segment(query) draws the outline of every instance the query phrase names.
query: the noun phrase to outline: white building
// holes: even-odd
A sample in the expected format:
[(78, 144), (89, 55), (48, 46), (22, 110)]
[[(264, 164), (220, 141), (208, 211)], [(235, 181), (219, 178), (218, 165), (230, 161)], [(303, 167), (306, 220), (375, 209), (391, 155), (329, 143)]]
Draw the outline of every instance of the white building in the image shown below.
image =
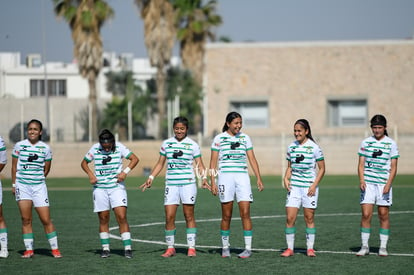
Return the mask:
[[(71, 64), (56, 62), (43, 64), (39, 54), (31, 54), (26, 59), (26, 63), (22, 65), (20, 53), (0, 53), (0, 122), (2, 126), (0, 130), (0, 134), (8, 141), (10, 129), (20, 122), (28, 121), (33, 118), (41, 120), (47, 126), (47, 104), (49, 108), (49, 124), (51, 140), (68, 142), (82, 140), (85, 133), (79, 122), (79, 118), (85, 115), (88, 105), (89, 88), (87, 80), (80, 76), (76, 62)], [(114, 53), (104, 53), (104, 66), (97, 80), (97, 90), (98, 104), (101, 108), (112, 98), (112, 94), (107, 91), (105, 73), (109, 71), (132, 70), (137, 84), (145, 88), (146, 81), (152, 78), (157, 69), (151, 67), (148, 59), (134, 59), (132, 54), (123, 54), (119, 56)], [(47, 78), (48, 83), (49, 97), (45, 97), (44, 83)], [(177, 64), (179, 59), (173, 58), (173, 64)]]

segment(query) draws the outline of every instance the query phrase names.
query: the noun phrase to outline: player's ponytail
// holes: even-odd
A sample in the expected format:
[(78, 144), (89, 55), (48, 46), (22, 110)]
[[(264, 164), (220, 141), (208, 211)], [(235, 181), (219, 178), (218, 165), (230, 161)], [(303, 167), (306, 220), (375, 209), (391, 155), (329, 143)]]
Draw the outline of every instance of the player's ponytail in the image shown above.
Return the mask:
[(382, 114), (378, 114), (373, 116), (370, 122), (371, 126), (371, 128), (376, 125), (384, 126), (385, 128), (384, 134), (387, 136), (388, 136), (387, 129), (386, 130), (387, 125), (387, 121), (385, 117), (386, 116), (380, 115)]
[(311, 128), (309, 122), (305, 119), (300, 119), (296, 121), (294, 125), (298, 124), (302, 126), (305, 130), (308, 130), (308, 134), (305, 136), (310, 139), (314, 142), (315, 142), (315, 141), (312, 136), (311, 132)]
[(224, 132), (228, 130), (229, 129), (228, 124), (229, 123), (230, 123), (236, 118), (242, 118), (242, 117), (239, 113), (232, 111), (234, 112), (231, 112), (227, 114), (225, 122), (223, 128), (222, 127), (222, 132)]

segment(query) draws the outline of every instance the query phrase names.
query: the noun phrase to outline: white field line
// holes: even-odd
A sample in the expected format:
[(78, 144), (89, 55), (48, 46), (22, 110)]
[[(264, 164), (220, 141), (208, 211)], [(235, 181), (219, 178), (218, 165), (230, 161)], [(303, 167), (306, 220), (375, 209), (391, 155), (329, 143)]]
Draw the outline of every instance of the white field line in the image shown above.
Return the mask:
[[(358, 216), (362, 213), (332, 213), (330, 214), (317, 214), (318, 217), (345, 216)], [(133, 241), (137, 242), (153, 244), (166, 245), (166, 243), (162, 241), (154, 241), (139, 239), (130, 239)], [(318, 250), (317, 253), (338, 254), (355, 254), (355, 252), (345, 251), (326, 251)], [(250, 219), (258, 219), (281, 218), (285, 218), (285, 215), (272, 215), (268, 216), (254, 216)], [(281, 252), (283, 248), (277, 249), (267, 248), (253, 248), (252, 251), (277, 252)], [(149, 223), (137, 225), (130, 225), (130, 227), (146, 227), (158, 225), (164, 225), (164, 222), (152, 222), (154, 223)], [(216, 222), (221, 221), (221, 218), (215, 218), (211, 219), (207, 219), (197, 220), (197, 223), (206, 222)], [(390, 214), (413, 214), (414, 211), (390, 211)], [(414, 257), (414, 254), (398, 253), (389, 253), (389, 255), (396, 256), (403, 256)], [(201, 248), (220, 249), (222, 246), (215, 246), (197, 245), (197, 248)], [(121, 240), (121, 237), (118, 235), (110, 234), (110, 238)], [(187, 247), (187, 244), (182, 244), (176, 243), (175, 246), (183, 247)], [(114, 227), (110, 227), (110, 231), (118, 229), (118, 226)], [(305, 250), (294, 250), (300, 253), (305, 253)], [(236, 217), (231, 220), (240, 220), (240, 217)], [(185, 221), (176, 221), (176, 223), (185, 223)], [(234, 247), (234, 249), (238, 249), (242, 250), (243, 248)], [(377, 254), (371, 252), (369, 254)], [(302, 214), (297, 216), (303, 216)], [(376, 213), (373, 214), (376, 215)]]

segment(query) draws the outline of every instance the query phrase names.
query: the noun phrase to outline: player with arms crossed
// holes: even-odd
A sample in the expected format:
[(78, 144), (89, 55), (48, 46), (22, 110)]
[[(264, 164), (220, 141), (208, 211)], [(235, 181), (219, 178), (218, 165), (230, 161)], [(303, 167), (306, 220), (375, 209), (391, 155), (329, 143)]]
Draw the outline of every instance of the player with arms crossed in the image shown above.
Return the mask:
[(380, 241), (379, 256), (388, 256), (387, 248), (387, 244), (390, 232), (389, 208), (392, 204), (392, 184), (397, 172), (397, 163), (399, 156), (398, 147), (394, 140), (388, 137), (387, 128), (387, 122), (384, 116), (379, 114), (372, 117), (371, 122), (371, 127), (373, 135), (362, 141), (358, 153), (359, 157), (358, 172), (361, 193), (360, 202), (362, 214), (361, 221), (361, 228), (360, 228), (362, 244), (361, 250), (355, 254), (358, 256), (363, 256), (369, 254), (369, 247), (368, 243), (371, 230), (371, 223), (374, 207), (377, 204), (380, 227), (379, 233)]
[[(124, 247), (124, 254), (126, 258), (132, 258), (131, 239), (130, 229), (127, 219), (127, 194), (124, 182), (129, 172), (137, 165), (139, 161), (138, 157), (123, 144), (115, 141), (114, 135), (108, 130), (104, 128), (99, 135), (99, 143), (94, 144), (85, 156), (81, 163), (82, 170), (88, 175), (90, 184), (93, 184), (93, 192), (94, 212), (98, 214), (99, 222), (99, 235), (102, 247), (101, 257), (106, 258), (110, 256), (109, 227), (110, 211), (112, 208), (119, 226), (119, 230)], [(122, 170), (123, 158), (129, 159), (129, 165)], [(95, 173), (90, 169), (88, 164), (94, 162)]]
[(319, 146), (313, 140), (309, 123), (306, 119), (298, 119), (294, 125), (294, 135), (296, 139), (288, 146), (287, 155), (288, 166), (284, 178), (284, 187), (288, 190), (286, 204), (286, 223), (285, 234), (288, 248), (280, 255), (284, 257), (294, 256), (294, 243), (296, 230), (295, 225), (298, 212), (301, 206), (303, 207), (304, 217), (306, 225), (307, 256), (311, 257), (315, 257), (314, 245), (316, 230), (314, 219), (314, 214), (317, 207), (319, 189), (318, 185), (325, 173), (325, 163), (323, 153)]
[(195, 246), (197, 229), (194, 214), (194, 210), (197, 194), (196, 176), (194, 172), (193, 162), (195, 162), (196, 167), (202, 176), (203, 183), (202, 187), (210, 189), (207, 180), (205, 168), (201, 157), (201, 153), (199, 145), (187, 136), (189, 125), (187, 118), (183, 117), (176, 117), (173, 122), (173, 130), (175, 136), (163, 141), (162, 145), (159, 152), (160, 156), (149, 177), (140, 187), (144, 191), (152, 185), (154, 179), (167, 164), (167, 170), (165, 180), (165, 194), (164, 198), (165, 216), (165, 239), (168, 246), (162, 257), (173, 257), (176, 253), (174, 246), (175, 242), (176, 229), (175, 222), (177, 209), (181, 201), (183, 207), (183, 211), (186, 222), (186, 229), (188, 249), (187, 255), (190, 257), (196, 256)]
[(32, 208), (34, 207), (42, 223), (54, 257), (58, 259), (62, 257), (58, 247), (57, 233), (51, 219), (50, 214), (48, 194), (45, 180), (50, 171), (52, 159), (52, 152), (49, 146), (41, 141), (42, 133), (42, 124), (39, 120), (33, 119), (27, 124), (27, 139), (17, 142), (14, 147), (12, 154), (12, 166), (11, 170), (12, 182), (12, 191), (15, 196), (21, 214), (23, 239), (26, 250), (21, 258), (29, 258), (33, 257), (34, 253), (33, 247), (34, 239), (32, 224)]

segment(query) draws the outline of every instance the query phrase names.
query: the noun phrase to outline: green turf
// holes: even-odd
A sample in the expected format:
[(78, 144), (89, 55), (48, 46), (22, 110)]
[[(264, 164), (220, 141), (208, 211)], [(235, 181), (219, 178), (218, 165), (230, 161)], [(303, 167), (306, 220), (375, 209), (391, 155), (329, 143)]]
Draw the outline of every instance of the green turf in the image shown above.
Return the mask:
[[(317, 258), (309, 258), (300, 252), (306, 247), (303, 216), (298, 217), (295, 247), (298, 253), (292, 258), (279, 258), (280, 250), (285, 248), (284, 225), (285, 216), (284, 212), (285, 192), (281, 187), (281, 177), (264, 177), (266, 191), (260, 192), (254, 191), (255, 200), (251, 209), (254, 229), (253, 242), (254, 253), (250, 259), (238, 259), (236, 254), (243, 245), (242, 229), (236, 206), (234, 210), (230, 241), (233, 248), (231, 259), (220, 258), (220, 238), (219, 233), (220, 205), (217, 197), (213, 197), (205, 190), (199, 190), (196, 217), (198, 221), (197, 258), (187, 258), (185, 247), (177, 246), (177, 257), (165, 259), (160, 256), (165, 249), (165, 244), (133, 242), (134, 259), (123, 258), (122, 244), (120, 240), (111, 239), (111, 257), (107, 259), (99, 258), (100, 246), (98, 235), (98, 218), (92, 211), (92, 196), (87, 178), (59, 179), (48, 179), (52, 218), (58, 232), (60, 249), (63, 255), (63, 259), (55, 259), (50, 256), (49, 247), (38, 218), (34, 214), (35, 254), (34, 259), (20, 259), (24, 247), (21, 238), (21, 229), (19, 212), (9, 189), (10, 180), (3, 180), (3, 210), (8, 226), (10, 255), (8, 259), (0, 259), (0, 274), (28, 273), (33, 274), (164, 274), (179, 273), (198, 274), (223, 273), (306, 274), (310, 273), (327, 274), (408, 274), (412, 272), (414, 260), (414, 241), (412, 230), (414, 222), (414, 208), (412, 204), (414, 175), (398, 175), (394, 185), (394, 204), (391, 210), (391, 234), (388, 246), (390, 257), (380, 257), (374, 254), (379, 244), (378, 229), (378, 217), (374, 215), (370, 243), (373, 254), (360, 258), (353, 255), (360, 245), (359, 223), (360, 215), (358, 181), (357, 176), (326, 176), (321, 184), (318, 210), (316, 214), (317, 235), (315, 246), (317, 253)], [(137, 188), (145, 179), (141, 177), (127, 180), (129, 201), (128, 216), (133, 238), (157, 242), (164, 242), (163, 182), (161, 178), (157, 178), (153, 188), (143, 193)], [(182, 210), (181, 206), (178, 210), (176, 244), (186, 244)], [(111, 215), (111, 226), (116, 227), (115, 216)], [(117, 229), (110, 232), (118, 236)], [(139, 226), (153, 223), (155, 225)]]

